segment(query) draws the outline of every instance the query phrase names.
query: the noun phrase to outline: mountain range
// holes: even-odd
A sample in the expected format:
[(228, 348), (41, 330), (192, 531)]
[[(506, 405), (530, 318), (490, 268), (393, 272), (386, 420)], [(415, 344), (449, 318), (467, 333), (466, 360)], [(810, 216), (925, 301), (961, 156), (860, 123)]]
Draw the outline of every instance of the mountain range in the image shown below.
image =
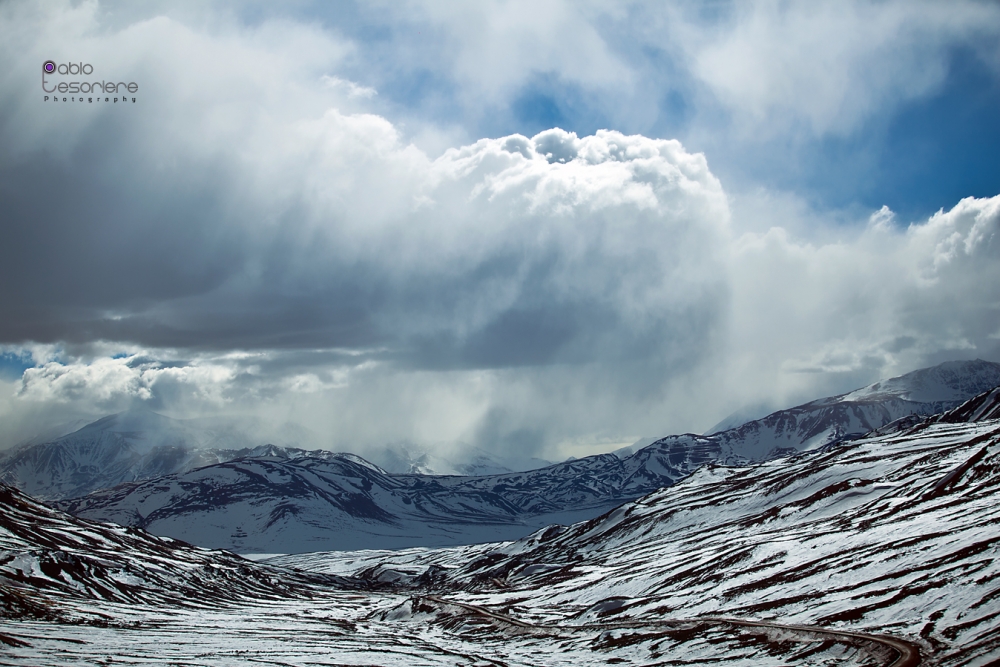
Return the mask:
[[(514, 541), (443, 548), (294, 554), (253, 562), (129, 528), (72, 517), (0, 484), (0, 636), (5, 664), (316, 664), (570, 666), (588, 664), (773, 666), (852, 665), (987, 667), (1000, 661), (1000, 399), (1000, 390), (992, 388), (941, 414), (925, 417), (904, 416), (866, 435), (757, 463), (734, 466), (711, 461), (677, 483), (570, 526), (552, 525)], [(374, 466), (349, 457), (340, 460), (349, 476)]]
[[(269, 443), (260, 436), (267, 431), (258, 420), (227, 418), (177, 420), (140, 408), (107, 416), (50, 440), (31, 439), (0, 453), (0, 480), (42, 499), (51, 500), (82, 496), (96, 490), (165, 475), (185, 472), (204, 466), (247, 457), (274, 456), (291, 459), (307, 456), (323, 459), (332, 455), (328, 450), (302, 448), (296, 443), (317, 439), (315, 434), (289, 424), (282, 426), (279, 444)], [(366, 457), (387, 472), (409, 474), (485, 475), (532, 469), (550, 465), (550, 461), (514, 456), (497, 456), (478, 448), (467, 448), (449, 457), (425, 447), (394, 443), (366, 451)]]
[(666, 437), (636, 451), (592, 456), (525, 472), (471, 477), (392, 474), (354, 455), (273, 447), (253, 450), (210, 465), (94, 491), (86, 496), (61, 500), (57, 506), (78, 516), (135, 526), (204, 546), (246, 553), (304, 552), (316, 550), (434, 546), (514, 539), (551, 523), (570, 523), (596, 516), (612, 507), (670, 485), (710, 462), (733, 464), (766, 459), (796, 451), (827, 447), (906, 417), (938, 413), (979, 392), (1000, 385), (1000, 363), (951, 362), (865, 387), (853, 392), (804, 404), (708, 437), (690, 434)]
[[(386, 587), (422, 595), (398, 612), (398, 617), (445, 624), (455, 611), (437, 591), (447, 591), (468, 610), (505, 610), (538, 627), (619, 627), (619, 645), (646, 645), (631, 656), (632, 664), (658, 664), (656, 657), (679, 658), (656, 646), (656, 619), (702, 619), (705, 623), (742, 619), (779, 623), (787, 629), (824, 628), (911, 638), (914, 652), (934, 656), (933, 665), (995, 665), (1000, 657), (1000, 534), (997, 524), (1000, 496), (1000, 389), (993, 389), (944, 414), (909, 425), (903, 420), (879, 434), (750, 466), (707, 465), (679, 483), (570, 527), (552, 526), (517, 541), (439, 550), (412, 550), (351, 555), (314, 553), (271, 558), (268, 563), (328, 574), (350, 572)], [(787, 641), (795, 634), (786, 631), (782, 665), (800, 659), (806, 664), (842, 664), (850, 660), (821, 661), (815, 643)], [(707, 625), (692, 624), (689, 635), (710, 635)], [(761, 655), (779, 648), (762, 641), (757, 647)], [(920, 664), (919, 654), (915, 662), (885, 660), (884, 664)]]
[(346, 454), (289, 459), (276, 456), (248, 457), (177, 474), (97, 491), (81, 498), (59, 501), (57, 506), (78, 516), (135, 526), (211, 548), (227, 548), (241, 553), (307, 551), (330, 549), (395, 548), (419, 544), (435, 546), (516, 538), (552, 522), (569, 523), (596, 515), (617, 504), (674, 482), (713, 458), (690, 441), (683, 450), (647, 448), (623, 460), (610, 454), (569, 461), (534, 471), (477, 477), (406, 475), (389, 474), (361, 458)]

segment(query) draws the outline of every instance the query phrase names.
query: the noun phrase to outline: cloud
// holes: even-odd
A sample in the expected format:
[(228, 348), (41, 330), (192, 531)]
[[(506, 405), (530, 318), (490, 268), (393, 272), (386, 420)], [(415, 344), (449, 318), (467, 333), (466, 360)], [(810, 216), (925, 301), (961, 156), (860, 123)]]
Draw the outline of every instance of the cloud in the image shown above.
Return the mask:
[[(4, 252), (5, 271), (24, 280), (5, 281), (3, 339), (65, 345), (65, 356), (25, 371), (16, 400), (69, 405), (95, 412), (139, 402), (176, 412), (233, 409), (258, 403), (289, 409), (277, 394), (311, 394), (373, 420), (394, 386), (441, 399), (453, 424), (427, 429), (419, 412), (444, 410), (412, 397), (394, 401), (392, 428), (364, 426), (337, 413), (339, 439), (400, 438), (423, 432), (431, 438), (479, 438), (475, 419), (489, 411), (493, 395), (546, 382), (545, 368), (583, 369), (564, 377), (591, 392), (613, 365), (633, 372), (627, 386), (655, 386), (654, 376), (690, 366), (708, 351), (727, 290), (720, 251), (728, 234), (727, 200), (703, 156), (686, 152), (680, 143), (604, 131), (585, 138), (559, 130), (476, 141), (432, 159), (405, 141), (391, 121), (358, 105), (367, 101), (344, 85), (330, 86), (342, 46), (308, 28), (263, 25), (245, 34), (210, 34), (159, 16), (100, 35), (88, 19), (59, 47), (140, 82), (141, 102), (129, 108), (50, 106), (28, 115), (17, 98), (3, 107), (2, 135), (18, 156), (1, 164), (14, 241)], [(306, 71), (278, 46), (295, 38), (314, 64)], [(36, 46), (13, 58), (27, 71), (46, 49)], [(93, 348), (111, 345), (146, 350), (113, 359)], [(322, 352), (311, 370), (296, 361), (310, 350), (345, 350), (344, 355)], [(194, 63), (234, 60), (244, 67), (208, 72)], [(453, 398), (478, 383), (482, 405)], [(548, 442), (559, 427), (532, 427)]]
[[(205, 34), (161, 16), (113, 32), (96, 35), (88, 21), (61, 49), (117, 53), (148, 98), (128, 108), (44, 106), (41, 114), (21, 115), (9, 106), (3, 129), (7, 142), (19, 146), (22, 157), (3, 164), (16, 237), (3, 256), (12, 274), (33, 275), (33, 280), (7, 284), (3, 304), (17, 315), (2, 333), (9, 340), (67, 341), (118, 340), (158, 347), (273, 349), (310, 347), (387, 348), (405, 365), (491, 367), (586, 357), (623, 322), (623, 310), (661, 308), (661, 321), (696, 304), (700, 290), (719, 282), (701, 259), (696, 265), (689, 260), (726, 228), (725, 198), (702, 157), (687, 155), (679, 144), (607, 132), (583, 139), (555, 131), (530, 138), (484, 140), (433, 159), (403, 140), (391, 121), (357, 107), (359, 95), (338, 94), (318, 62), (333, 67), (345, 48), (308, 28), (266, 23), (245, 34)], [(550, 162), (534, 143), (564, 142), (569, 160)], [(193, 63), (235, 61), (239, 70), (206, 71)], [(662, 289), (671, 276), (693, 286), (684, 293)], [(277, 46), (293, 40), (303, 45), (298, 59)], [(16, 57), (25, 70), (44, 47)], [(43, 246), (45, 262), (59, 271), (36, 271)], [(643, 274), (622, 267), (642, 259)], [(524, 143), (518, 152), (504, 149), (511, 140)], [(59, 124), (54, 134), (39, 128)]]
[(460, 6), (449, 6), (438, 3), (410, 3), (409, 20), (429, 23), (447, 36), (446, 47), (452, 60), (454, 76), (465, 84), (470, 93), (486, 94), (492, 103), (502, 103), (535, 72), (558, 72), (563, 79), (594, 85), (618, 85), (633, 78), (631, 68), (616, 55), (600, 32), (598, 18), (610, 12), (608, 5), (576, 3), (559, 0), (542, 4), (519, 0), (513, 2), (489, 2)]
[(801, 123), (807, 131), (818, 134), (850, 132), (877, 112), (929, 94), (942, 85), (948, 72), (950, 49), (967, 40), (995, 40), (998, 12), (996, 5), (971, 2), (952, 4), (897, 2), (816, 2), (804, 4), (757, 2), (737, 4), (728, 21), (701, 29), (690, 27), (688, 41), (694, 72), (732, 112), (739, 123), (751, 126), (754, 131), (772, 133), (788, 121)]
[[(433, 157), (449, 146), (472, 143), (482, 136), (531, 135), (557, 125), (585, 137), (604, 127), (651, 137), (679, 138), (691, 151), (705, 152), (730, 194), (744, 194), (761, 187), (798, 196), (817, 208), (872, 209), (887, 203), (906, 217), (924, 216), (967, 195), (994, 195), (997, 172), (989, 158), (999, 142), (989, 112), (1000, 103), (996, 85), (1000, 72), (1000, 10), (995, 3), (970, 0), (951, 3), (854, 1), (799, 3), (761, 1), (703, 3), (680, 0), (672, 2), (550, 2), (528, 9), (517, 3), (478, 3), (473, 9), (432, 2), (350, 5), (300, 10), (301, 21), (321, 20), (331, 31), (357, 37), (343, 75), (379, 89), (380, 110)], [(953, 164), (944, 175), (935, 164)]]
[[(853, 388), (885, 373), (904, 372), (943, 355), (996, 356), (997, 303), (995, 256), (998, 199), (970, 199), (906, 228), (886, 208), (851, 224), (826, 224), (806, 208), (776, 206), (761, 198), (755, 225), (734, 224), (730, 198), (704, 156), (675, 141), (604, 129), (585, 135), (559, 129), (471, 140), (432, 155), (412, 143), (405, 123), (394, 121), (382, 81), (356, 82), (347, 74), (359, 45), (317, 25), (288, 20), (185, 22), (166, 14), (108, 28), (96, 4), (0, 7), (0, 52), (11, 65), (2, 82), (13, 93), (0, 100), (0, 195), (7, 206), (0, 250), (0, 342), (12, 358), (33, 360), (0, 406), (4, 416), (23, 408), (95, 415), (139, 404), (179, 416), (225, 411), (295, 421), (323, 434), (321, 445), (355, 450), (388, 442), (465, 443), (551, 457), (626, 444), (639, 437), (707, 427), (744, 402), (780, 403)], [(502, 101), (533, 71), (554, 68), (583, 85), (629, 87), (634, 80), (609, 48), (593, 48), (602, 33), (571, 7), (557, 4), (527, 23), (497, 4), (439, 17), (434, 7), (410, 9), (426, 19), (469, 28), (451, 46), (478, 56), (483, 81), (464, 89), (472, 100), (479, 85)], [(40, 102), (37, 67), (48, 58), (92, 61), (97, 72), (140, 83), (135, 105)], [(753, 108), (805, 117), (815, 131), (839, 131), (831, 118), (776, 93), (793, 73), (775, 73)], [(723, 37), (695, 44), (705, 52), (773, 34), (753, 32), (762, 5)], [(509, 66), (490, 48), (475, 52), (476, 40), (516, 47)], [(834, 80), (824, 110), (854, 95)], [(767, 14), (769, 30), (785, 30), (799, 18)], [(725, 99), (728, 78), (703, 77)], [(508, 17), (495, 26), (479, 25), (482, 12)], [(564, 37), (555, 26), (591, 26)], [(543, 42), (554, 45), (531, 60), (531, 49)]]
[(968, 198), (927, 220), (900, 227), (887, 207), (874, 213), (866, 226), (840, 231), (839, 235), (813, 244), (776, 226), (765, 232), (748, 232), (735, 241), (732, 248), (733, 294), (733, 350), (745, 349), (733, 358), (733, 368), (746, 368), (747, 377), (769, 378), (777, 392), (792, 396), (807, 386), (818, 388), (816, 379), (795, 376), (808, 371), (852, 379), (859, 385), (875, 377), (886, 377), (951, 357), (997, 356), (997, 347), (988, 340), (1000, 320), (1000, 273), (994, 260), (1000, 223), (1000, 196), (987, 199)]
[[(517, 116), (517, 105), (533, 95), (563, 111), (570, 111), (569, 97), (586, 99), (585, 109), (576, 109), (582, 118), (600, 118), (616, 127), (650, 131), (664, 114), (664, 97), (677, 92), (700, 113), (688, 120), (700, 131), (720, 130), (721, 111), (738, 130), (732, 138), (746, 141), (800, 134), (806, 137), (851, 134), (865, 123), (938, 91), (946, 80), (956, 51), (966, 49), (1000, 74), (1000, 52), (996, 49), (1000, 11), (994, 3), (966, 0), (945, 5), (930, 1), (828, 1), (789, 3), (766, 0), (714, 3), (709, 9), (699, 2), (567, 2), (557, 0), (540, 5), (526, 2), (482, 2), (469, 7), (430, 2), (378, 4), (359, 10), (355, 19), (367, 31), (385, 35), (369, 45), (380, 64), (367, 70), (391, 84), (388, 95), (405, 95), (405, 106), (448, 116), (445, 105), (451, 105), (466, 127)], [(404, 83), (415, 78), (426, 83), (417, 90)], [(330, 24), (344, 23), (339, 15)]]
[(362, 98), (369, 99), (377, 95), (377, 91), (373, 88), (357, 84), (351, 81), (327, 75), (324, 75), (321, 79), (326, 85), (334, 89), (344, 89), (349, 98)]

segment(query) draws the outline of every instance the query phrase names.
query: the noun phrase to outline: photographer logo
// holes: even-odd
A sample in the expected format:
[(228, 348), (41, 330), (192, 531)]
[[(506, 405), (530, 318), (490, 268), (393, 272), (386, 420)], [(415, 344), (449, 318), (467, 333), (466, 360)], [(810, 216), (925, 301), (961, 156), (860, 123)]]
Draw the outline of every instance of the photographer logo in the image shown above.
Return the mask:
[(83, 80), (59, 81), (54, 77), (66, 77), (91, 76), (95, 70), (92, 64), (80, 62), (58, 63), (53, 60), (47, 60), (43, 63), (42, 82), (45, 102), (106, 102), (113, 103), (136, 102), (138, 98), (127, 96), (138, 91), (137, 82)]

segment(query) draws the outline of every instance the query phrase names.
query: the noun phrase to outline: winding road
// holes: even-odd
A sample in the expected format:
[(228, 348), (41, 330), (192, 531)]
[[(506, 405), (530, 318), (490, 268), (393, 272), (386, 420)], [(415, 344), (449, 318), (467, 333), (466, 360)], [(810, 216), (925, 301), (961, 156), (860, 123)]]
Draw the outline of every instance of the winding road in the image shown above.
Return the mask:
[(454, 606), (491, 619), (520, 628), (551, 631), (594, 630), (647, 627), (658, 625), (667, 625), (672, 626), (695, 623), (703, 623), (772, 629), (827, 636), (836, 641), (853, 645), (859, 640), (873, 643), (887, 648), (895, 652), (896, 658), (884, 667), (918, 667), (921, 663), (920, 647), (915, 643), (894, 636), (833, 629), (817, 626), (774, 623), (766, 621), (756, 621), (724, 617), (702, 617), (691, 619), (678, 619), (625, 623), (613, 623), (551, 626), (531, 624), (480, 606), (450, 600), (432, 595), (425, 595), (420, 598), (443, 605)]

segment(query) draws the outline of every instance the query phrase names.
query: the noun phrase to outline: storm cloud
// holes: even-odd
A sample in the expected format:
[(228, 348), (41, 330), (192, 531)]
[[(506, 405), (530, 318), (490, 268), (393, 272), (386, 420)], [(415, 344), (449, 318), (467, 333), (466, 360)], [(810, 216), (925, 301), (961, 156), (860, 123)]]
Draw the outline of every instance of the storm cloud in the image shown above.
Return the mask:
[[(779, 403), (856, 385), (952, 356), (996, 357), (1000, 337), (999, 198), (967, 198), (928, 219), (900, 222), (889, 209), (869, 212), (848, 224), (802, 229), (734, 219), (732, 201), (705, 156), (675, 141), (604, 129), (585, 136), (557, 128), (464, 142), (435, 154), (416, 140), (371, 82), (350, 80), (358, 45), (315, 24), (286, 20), (201, 24), (161, 15), (115, 24), (95, 4), (39, 6), (13, 3), (0, 9), (0, 51), (7, 63), (0, 108), (0, 200), (4, 202), (0, 292), (0, 342), (8, 354), (31, 355), (30, 367), (9, 383), (3, 414), (100, 414), (140, 404), (177, 416), (249, 412), (304, 424), (321, 435), (317, 445), (354, 449), (395, 441), (492, 446), (520, 454), (556, 456), (618, 446), (643, 436), (702, 429), (746, 402)], [(93, 63), (95, 77), (139, 83), (135, 102), (43, 101), (39, 84), (42, 61)], [(789, 108), (823, 131), (840, 128), (825, 113), (839, 114), (836, 100), (819, 110), (784, 103), (769, 82), (750, 119)], [(706, 48), (695, 69), (726, 100), (747, 95), (715, 66), (728, 52), (719, 45)], [(592, 72), (601, 86), (619, 85), (625, 64), (597, 48)], [(498, 94), (519, 74), (506, 70), (495, 75)], [(598, 38), (584, 30), (581, 45)]]

